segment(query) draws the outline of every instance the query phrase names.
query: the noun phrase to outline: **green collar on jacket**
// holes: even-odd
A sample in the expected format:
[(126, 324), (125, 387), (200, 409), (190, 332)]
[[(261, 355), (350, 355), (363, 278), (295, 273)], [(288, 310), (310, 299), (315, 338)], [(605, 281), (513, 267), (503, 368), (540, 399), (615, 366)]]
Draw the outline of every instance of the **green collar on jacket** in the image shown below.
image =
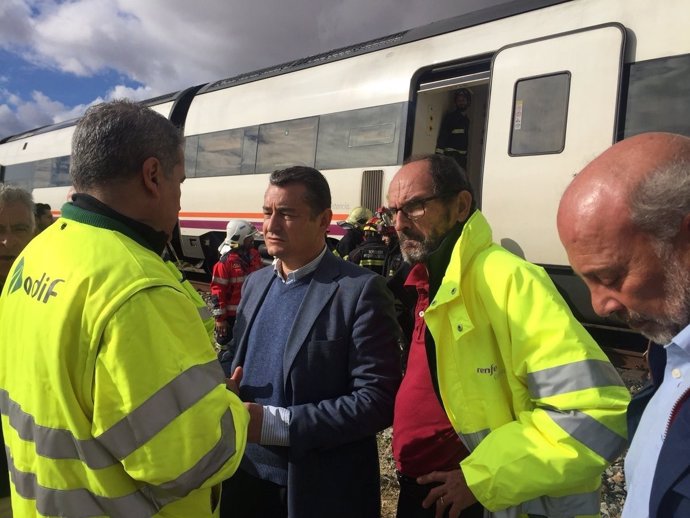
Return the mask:
[(458, 282), (460, 281), (462, 271), (466, 269), (468, 264), (474, 259), (479, 252), (491, 246), (493, 237), (491, 228), (488, 222), (482, 213), (478, 209), (466, 220), (464, 230), (461, 236), (453, 243), (454, 247), (449, 255), (449, 259), (445, 264), (444, 273), (446, 273)]
[(479, 211), (475, 210), (464, 222), (456, 222), (443, 239), (439, 247), (430, 254), (427, 262), (427, 266), (429, 273), (429, 288), (430, 300), (433, 300), (441, 284), (447, 268), (453, 256), (453, 252), (457, 243), (462, 236), (464, 227), (469, 225)]
[(167, 235), (152, 228), (142, 223), (127, 217), (119, 213), (91, 196), (81, 193), (73, 195), (73, 203), (65, 203), (61, 209), (63, 218), (96, 227), (119, 232), (125, 235), (144, 247), (159, 255), (163, 252), (167, 239)]

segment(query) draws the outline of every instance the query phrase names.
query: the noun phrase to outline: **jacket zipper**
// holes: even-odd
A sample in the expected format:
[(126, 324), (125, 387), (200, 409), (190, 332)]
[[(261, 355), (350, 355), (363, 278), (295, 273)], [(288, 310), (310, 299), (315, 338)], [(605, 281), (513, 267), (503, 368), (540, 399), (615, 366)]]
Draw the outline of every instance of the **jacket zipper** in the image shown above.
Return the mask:
[(690, 388), (687, 388), (684, 392), (675, 403), (669, 416), (667, 422), (664, 435), (663, 434), (664, 439), (665, 439), (671, 426), (677, 415), (682, 405), (690, 396)]

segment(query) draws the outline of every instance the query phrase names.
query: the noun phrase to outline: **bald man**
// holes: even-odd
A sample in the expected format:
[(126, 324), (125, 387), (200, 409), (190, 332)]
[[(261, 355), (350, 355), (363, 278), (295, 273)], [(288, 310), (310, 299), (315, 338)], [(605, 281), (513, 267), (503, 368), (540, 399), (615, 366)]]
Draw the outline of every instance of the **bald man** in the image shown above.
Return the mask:
[[(557, 222), (559, 234), (573, 268), (589, 287), (594, 309), (599, 315), (619, 318), (660, 346), (652, 346), (648, 352), (653, 383), (634, 398), (628, 410), (630, 448), (625, 464), (628, 494), (622, 518), (655, 517), (690, 517), (690, 404), (686, 404), (690, 390), (690, 138), (666, 133), (646, 133), (618, 142), (589, 164), (574, 180), (564, 194), (559, 207)], [(632, 437), (638, 427), (643, 431)]]

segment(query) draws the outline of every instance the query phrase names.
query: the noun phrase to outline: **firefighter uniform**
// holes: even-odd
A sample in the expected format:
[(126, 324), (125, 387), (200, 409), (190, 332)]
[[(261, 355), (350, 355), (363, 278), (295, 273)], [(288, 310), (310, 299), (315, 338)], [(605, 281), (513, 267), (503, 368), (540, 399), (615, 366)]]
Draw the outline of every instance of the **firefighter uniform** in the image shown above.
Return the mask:
[(230, 318), (234, 321), (241, 296), (241, 289), (247, 275), (262, 267), (261, 255), (254, 247), (247, 250), (239, 249), (233, 249), (222, 255), (219, 261), (214, 265), (211, 286), (211, 294), (217, 298), (217, 307), (213, 314), (217, 319), (226, 319)]
[(12, 504), (15, 516), (128, 517), (206, 517), (217, 516), (218, 484), (236, 470), (245, 448), (248, 414), (237, 397), (226, 389), (224, 377), (199, 314), (200, 305), (180, 282), (179, 274), (159, 257), (157, 250), (123, 218), (69, 204), (62, 208), (63, 217), (32, 241), (15, 263), (0, 300), (0, 408), (12, 482)]
[(368, 234), (363, 243), (349, 254), (348, 259), (351, 262), (385, 276), (385, 263), (388, 250), (387, 246), (382, 241), (380, 236), (368, 232)]

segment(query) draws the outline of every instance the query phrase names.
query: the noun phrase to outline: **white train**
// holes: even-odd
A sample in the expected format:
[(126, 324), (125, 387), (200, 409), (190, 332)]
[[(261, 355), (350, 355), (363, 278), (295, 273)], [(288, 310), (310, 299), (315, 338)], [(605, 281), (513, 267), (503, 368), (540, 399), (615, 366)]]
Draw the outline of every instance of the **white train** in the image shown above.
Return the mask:
[[(362, 205), (374, 208), (384, 203), (387, 185), (405, 157), (434, 151), (442, 114), (451, 107), (453, 91), (463, 86), (471, 91), (468, 169), (481, 208), (493, 227), (495, 240), (531, 261), (545, 266), (584, 322), (607, 325), (593, 314), (585, 288), (572, 274), (556, 233), (555, 216), (561, 192), (579, 169), (613, 142), (644, 131), (670, 131), (690, 135), (690, 3), (686, 0), (572, 0), (519, 0), (321, 55), (196, 87), (147, 102), (183, 128), (186, 139), (186, 175), (182, 198), (179, 253), (190, 260), (202, 260), (209, 233), (221, 231), (229, 218), (241, 217), (260, 223), (263, 193), (271, 170), (295, 164), (312, 165), (325, 173), (333, 194), (334, 221), (345, 217), (351, 208)], [(0, 143), (1, 179), (33, 189), (35, 199), (59, 208), (69, 194), (68, 167), (73, 122), (10, 137)]]

